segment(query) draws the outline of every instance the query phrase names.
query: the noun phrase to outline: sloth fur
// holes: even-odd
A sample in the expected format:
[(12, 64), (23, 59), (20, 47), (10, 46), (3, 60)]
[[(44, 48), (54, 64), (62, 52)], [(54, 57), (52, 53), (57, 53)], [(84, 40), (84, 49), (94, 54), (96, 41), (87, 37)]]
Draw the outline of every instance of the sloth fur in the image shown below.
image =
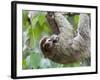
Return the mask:
[(58, 34), (54, 34), (49, 37), (43, 37), (40, 42), (40, 46), (43, 53), (46, 58), (48, 58), (53, 61), (59, 63), (63, 64), (72, 63), (77, 61), (81, 61), (79, 62), (86, 60), (84, 59), (90, 58), (90, 24), (89, 15), (85, 14), (80, 14), (80, 18), (77, 31), (77, 35), (75, 36), (74, 37), (73, 27), (64, 16), (60, 13), (54, 13), (53, 15), (56, 23), (59, 29), (60, 33)]

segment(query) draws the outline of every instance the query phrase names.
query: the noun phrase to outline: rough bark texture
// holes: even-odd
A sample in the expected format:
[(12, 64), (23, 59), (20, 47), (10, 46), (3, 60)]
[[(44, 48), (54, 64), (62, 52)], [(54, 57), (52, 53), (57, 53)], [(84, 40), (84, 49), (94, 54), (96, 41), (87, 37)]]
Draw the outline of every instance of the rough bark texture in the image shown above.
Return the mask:
[[(45, 42), (44, 40), (41, 45), (41, 50), (42, 48), (43, 53), (45, 56), (46, 57), (58, 63), (64, 64), (71, 63), (77, 61), (83, 62), (87, 59), (89, 58), (90, 60), (90, 27), (89, 23), (90, 25), (89, 16), (86, 14), (80, 14), (80, 18), (78, 27), (77, 31), (78, 31), (76, 38), (75, 36), (74, 38), (73, 27), (64, 16), (60, 13), (50, 13), (50, 11), (47, 15), (47, 18), (50, 25), (52, 29), (54, 34), (56, 34), (56, 38), (55, 35), (51, 35), (51, 37), (45, 38)], [(56, 42), (53, 41), (57, 40), (56, 41)], [(50, 17), (51, 16), (53, 17)], [(58, 38), (60, 39), (57, 39)]]

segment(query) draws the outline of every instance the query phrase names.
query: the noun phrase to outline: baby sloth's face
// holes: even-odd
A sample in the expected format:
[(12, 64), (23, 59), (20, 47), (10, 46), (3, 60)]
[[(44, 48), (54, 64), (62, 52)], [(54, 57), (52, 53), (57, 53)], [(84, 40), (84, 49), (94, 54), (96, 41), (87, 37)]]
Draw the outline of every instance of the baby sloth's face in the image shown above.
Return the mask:
[(43, 47), (47, 49), (51, 49), (55, 44), (56, 43), (59, 41), (59, 37), (56, 35), (52, 35), (51, 37), (47, 38), (43, 46)]

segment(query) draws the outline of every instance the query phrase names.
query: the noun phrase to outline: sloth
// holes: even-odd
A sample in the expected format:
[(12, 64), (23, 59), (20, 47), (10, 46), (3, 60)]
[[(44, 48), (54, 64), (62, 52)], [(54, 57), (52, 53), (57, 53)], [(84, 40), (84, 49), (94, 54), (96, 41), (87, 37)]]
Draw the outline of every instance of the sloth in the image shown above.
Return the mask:
[(40, 41), (40, 47), (42, 51), (45, 58), (48, 58), (53, 61), (57, 63), (64, 64), (72, 63), (78, 61), (83, 62), (88, 58), (90, 58), (90, 24), (89, 26), (90, 22), (89, 17), (87, 14), (80, 14), (80, 18), (77, 31), (77, 35), (75, 37), (73, 31), (73, 27), (65, 17), (60, 13), (54, 13), (53, 16), (55, 17), (53, 17), (59, 29), (60, 33), (58, 34), (54, 34), (49, 37), (43, 37)]

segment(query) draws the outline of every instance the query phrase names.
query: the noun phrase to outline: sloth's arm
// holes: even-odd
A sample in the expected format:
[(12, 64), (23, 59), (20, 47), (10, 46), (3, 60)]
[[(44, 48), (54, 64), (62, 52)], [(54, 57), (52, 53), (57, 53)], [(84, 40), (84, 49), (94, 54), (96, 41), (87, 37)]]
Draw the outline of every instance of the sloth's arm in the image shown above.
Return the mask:
[(90, 24), (89, 15), (85, 14), (80, 14), (80, 18), (77, 31), (78, 31), (77, 36), (73, 38), (73, 42), (72, 47), (73, 49), (80, 50), (80, 52), (84, 52), (83, 56), (84, 55), (86, 56), (84, 57), (89, 57), (90, 55)]

